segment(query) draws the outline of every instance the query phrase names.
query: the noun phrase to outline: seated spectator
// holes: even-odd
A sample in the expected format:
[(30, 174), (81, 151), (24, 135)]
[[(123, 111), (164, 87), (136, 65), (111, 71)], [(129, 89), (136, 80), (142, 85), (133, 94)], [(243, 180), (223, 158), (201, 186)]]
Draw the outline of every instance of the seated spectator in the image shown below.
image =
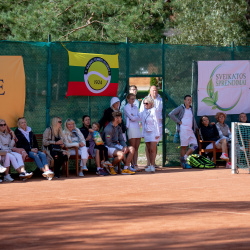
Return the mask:
[[(84, 137), (86, 142), (86, 146), (88, 150), (89, 155), (90, 154), (89, 149), (89, 142), (93, 140), (93, 139), (89, 131), (91, 122), (90, 117), (88, 115), (84, 115), (82, 118), (82, 121), (83, 125), (80, 129), (80, 130)], [(100, 174), (100, 171), (98, 171), (102, 169), (100, 163), (100, 156), (99, 149), (94, 148), (93, 152), (91, 154), (92, 157), (96, 159), (95, 160), (97, 168), (97, 174), (100, 175), (107, 175), (103, 173), (103, 171), (101, 171), (103, 174)]]
[(108, 148), (105, 146), (101, 136), (99, 132), (99, 124), (96, 122), (95, 121), (92, 125), (92, 129), (89, 129), (90, 132), (93, 139), (88, 141), (90, 144), (89, 151), (91, 155), (94, 151), (94, 149), (98, 149), (101, 163), (102, 168), (101, 166), (98, 170), (98, 167), (97, 170), (99, 175), (107, 175), (107, 173), (103, 168), (107, 169), (109, 166), (113, 166), (112, 165), (109, 161), (108, 152)]
[[(228, 155), (228, 153), (227, 142), (225, 138), (220, 138), (219, 133), (215, 124), (216, 123), (213, 123), (209, 124), (209, 120), (208, 116), (202, 116), (200, 119), (200, 124), (199, 122), (200, 130), (201, 134), (204, 141), (215, 141), (215, 145), (217, 149), (222, 149), (222, 155), (219, 157), (224, 160), (229, 160)], [(212, 149), (213, 147), (213, 143), (209, 143), (209, 142), (205, 145), (206, 147), (206, 149)]]
[[(132, 159), (134, 154), (134, 148), (131, 146), (127, 147), (122, 134), (122, 130), (120, 126), (119, 125), (122, 121), (122, 113), (117, 111), (112, 113), (113, 119), (112, 117), (112, 122), (109, 123), (105, 128), (102, 135), (103, 140), (105, 144), (108, 148), (108, 152), (109, 156), (114, 158), (112, 165), (114, 166), (118, 163), (124, 159), (125, 161), (125, 165), (123, 171), (122, 169), (122, 174), (134, 174), (135, 172), (130, 171), (129, 168)], [(116, 173), (113, 168), (110, 168), (111, 175), (112, 174), (116, 174)], [(124, 156), (127, 154), (127, 157)]]
[(14, 148), (16, 137), (13, 131), (9, 129), (8, 131), (7, 127), (6, 120), (0, 119), (0, 149), (6, 152), (4, 163), (4, 167), (6, 168), (4, 179), (4, 181), (12, 182), (14, 179), (10, 177), (9, 171), (10, 163), (11, 163), (15, 170), (19, 173), (19, 177), (22, 178), (29, 178), (33, 175), (32, 171), (31, 173), (27, 173), (25, 169), (24, 164), (22, 157), (22, 155), (16, 152), (13, 152), (12, 149)]
[(48, 162), (46, 156), (47, 155), (43, 152), (39, 151), (38, 146), (38, 145), (35, 134), (31, 131), (31, 128), (27, 126), (26, 118), (22, 117), (24, 118), (19, 118), (17, 124), (18, 128), (15, 130), (15, 134), (17, 138), (18, 139), (16, 144), (17, 148), (24, 148), (30, 158), (34, 159), (35, 162), (37, 166), (43, 173), (42, 175), (49, 180), (50, 180), (54, 177), (54, 173), (49, 169)]
[[(120, 105), (120, 101), (118, 97), (112, 97), (111, 101), (110, 102), (110, 107), (104, 110), (104, 112), (103, 116), (98, 123), (99, 123), (100, 127), (100, 130), (105, 128), (112, 120), (113, 119), (112, 114), (114, 112), (119, 112)], [(126, 131), (126, 127), (123, 121), (123, 119), (119, 125), (122, 129), (123, 137), (124, 135), (124, 140), (126, 141), (125, 133)]]
[(126, 124), (127, 130), (127, 134), (130, 146), (134, 147), (135, 151), (135, 153), (133, 157), (132, 162), (133, 167), (130, 168), (131, 171), (138, 171), (137, 158), (138, 160), (138, 150), (140, 145), (141, 139), (141, 131), (139, 123), (140, 119), (140, 115), (138, 107), (134, 105), (135, 101), (135, 95), (131, 93), (127, 95), (127, 103), (124, 109), (124, 113)]
[(64, 146), (63, 141), (64, 135), (62, 129), (62, 121), (60, 117), (54, 117), (51, 122), (51, 126), (47, 128), (46, 129), (43, 134), (43, 148), (46, 150), (48, 163), (53, 167), (54, 165), (54, 170), (55, 176), (56, 178), (60, 178), (60, 170), (63, 164), (67, 161), (69, 156), (67, 151), (62, 149)]
[[(86, 142), (84, 137), (81, 132), (76, 126), (74, 120), (70, 119), (68, 119), (65, 121), (64, 130), (64, 142), (65, 146), (69, 148), (72, 147), (76, 147), (78, 148), (78, 152), (81, 157), (81, 162), (80, 166), (81, 166), (79, 173), (79, 176), (83, 177), (84, 176), (83, 171), (88, 171), (88, 169), (86, 165), (89, 155), (87, 151)], [(75, 155), (76, 151), (73, 149), (70, 150), (70, 155)]]
[(215, 116), (215, 117), (217, 121), (216, 126), (219, 133), (220, 138), (225, 138), (227, 141), (228, 153), (229, 161), (227, 167), (230, 168), (231, 168), (231, 132), (228, 125), (226, 123), (225, 125), (226, 114), (221, 112), (218, 112)]
[(154, 99), (148, 96), (144, 98), (143, 103), (145, 106), (145, 108), (141, 114), (142, 128), (142, 137), (145, 137), (144, 138), (149, 155), (149, 164), (145, 170), (147, 172), (155, 172), (155, 166), (154, 168), (157, 149), (157, 144), (159, 141), (161, 133), (160, 132), (160, 126), (157, 117), (157, 113), (155, 108), (154, 107)]

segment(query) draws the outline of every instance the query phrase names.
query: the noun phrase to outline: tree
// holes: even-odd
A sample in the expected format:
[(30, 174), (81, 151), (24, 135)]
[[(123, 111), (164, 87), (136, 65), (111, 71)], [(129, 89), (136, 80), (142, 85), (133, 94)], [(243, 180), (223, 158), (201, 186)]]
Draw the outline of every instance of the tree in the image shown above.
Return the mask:
[(211, 45), (215, 45), (226, 46), (230, 45), (233, 40), (236, 45), (247, 45), (247, 35), (249, 34), (248, 13), (247, 9), (248, 7), (249, 1), (243, 0), (211, 0), (207, 1), (201, 0), (188, 0), (184, 1), (180, 0), (171, 0), (170, 6), (173, 12), (169, 23), (167, 35), (167, 43), (178, 44), (188, 44)]
[(160, 42), (169, 14), (167, 3), (161, 0), (88, 0), (38, 0), (34, 1), (30, 0), (4, 0), (0, 7), (1, 12), (0, 21), (1, 32), (0, 37), (1, 40), (24, 40), (46, 41), (49, 33), (53, 40), (59, 40), (104, 41), (119, 42), (124, 41), (127, 36), (133, 42)]

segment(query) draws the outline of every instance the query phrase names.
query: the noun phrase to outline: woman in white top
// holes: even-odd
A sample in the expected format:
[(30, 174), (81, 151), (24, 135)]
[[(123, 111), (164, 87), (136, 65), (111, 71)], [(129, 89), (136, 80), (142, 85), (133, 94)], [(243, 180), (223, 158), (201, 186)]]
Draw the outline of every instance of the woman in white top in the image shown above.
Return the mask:
[(25, 169), (24, 164), (22, 157), (22, 155), (16, 152), (11, 151), (15, 145), (15, 141), (16, 137), (13, 131), (9, 129), (8, 131), (7, 127), (6, 120), (0, 119), (0, 149), (6, 152), (4, 164), (4, 167), (7, 168), (5, 172), (4, 182), (5, 181), (11, 182), (15, 179), (12, 179), (9, 173), (10, 162), (12, 164), (15, 170), (19, 173), (19, 177), (22, 178), (29, 178), (34, 174), (32, 173), (27, 173)]
[(155, 168), (154, 168), (157, 149), (157, 143), (159, 142), (160, 134), (160, 129), (158, 120), (157, 113), (154, 107), (154, 100), (150, 97), (148, 96), (144, 98), (143, 103), (145, 105), (145, 109), (144, 110), (141, 114), (142, 130), (142, 136), (145, 140), (146, 146), (149, 152), (149, 158), (150, 162), (149, 166), (145, 169), (145, 171), (150, 172), (155, 172)]
[(138, 150), (141, 140), (141, 131), (139, 123), (140, 119), (140, 115), (138, 107), (134, 104), (136, 96), (134, 94), (130, 93), (126, 96), (127, 102), (128, 102), (124, 108), (124, 115), (126, 123), (128, 139), (129, 141), (129, 145), (135, 148), (135, 152), (132, 161), (132, 165), (135, 167), (130, 169), (131, 171), (138, 170), (137, 160), (138, 158)]
[[(65, 135), (64, 139), (64, 143), (66, 147), (78, 147), (78, 151), (81, 156), (81, 162), (80, 166), (81, 166), (79, 174), (79, 176), (84, 176), (83, 171), (88, 171), (88, 169), (86, 166), (86, 165), (89, 155), (87, 151), (86, 142), (84, 137), (80, 130), (76, 127), (74, 120), (70, 119), (68, 119), (65, 121), (64, 130), (64, 135)], [(70, 152), (71, 155), (75, 155), (75, 153), (76, 153), (74, 149), (71, 149)]]

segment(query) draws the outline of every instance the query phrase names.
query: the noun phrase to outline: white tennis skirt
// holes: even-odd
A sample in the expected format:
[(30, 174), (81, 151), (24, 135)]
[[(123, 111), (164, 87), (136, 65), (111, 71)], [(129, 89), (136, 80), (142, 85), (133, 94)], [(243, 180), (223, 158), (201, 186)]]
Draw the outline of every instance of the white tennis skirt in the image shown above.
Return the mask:
[(144, 134), (144, 138), (145, 142), (159, 142), (160, 138), (156, 139), (155, 137), (156, 135), (154, 131), (150, 132), (146, 132), (145, 130)]
[(139, 128), (129, 128), (128, 127), (127, 132), (128, 139), (139, 138), (141, 138), (141, 129)]

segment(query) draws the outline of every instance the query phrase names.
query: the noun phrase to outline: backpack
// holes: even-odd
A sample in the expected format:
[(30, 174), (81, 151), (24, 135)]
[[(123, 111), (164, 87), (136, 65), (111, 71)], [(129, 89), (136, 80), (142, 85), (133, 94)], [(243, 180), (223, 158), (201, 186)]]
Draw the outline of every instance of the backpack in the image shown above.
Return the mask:
[(205, 157), (198, 154), (193, 154), (189, 156), (188, 155), (187, 162), (191, 167), (196, 168), (215, 168), (215, 166), (214, 162), (211, 161)]

